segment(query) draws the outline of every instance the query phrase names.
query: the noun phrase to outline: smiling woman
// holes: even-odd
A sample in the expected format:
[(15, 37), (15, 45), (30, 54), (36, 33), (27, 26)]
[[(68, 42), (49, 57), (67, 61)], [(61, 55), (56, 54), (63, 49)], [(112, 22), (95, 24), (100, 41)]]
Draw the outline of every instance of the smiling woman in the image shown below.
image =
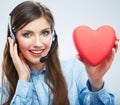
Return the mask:
[[(40, 65), (40, 61), (39, 61), (41, 57), (47, 55), (47, 54), (50, 49), (52, 42), (52, 35), (50, 23), (48, 23), (48, 21), (43, 17), (39, 17), (41, 18), (36, 19), (29, 23), (16, 33), (16, 37), (18, 45), (19, 45), (19, 49), (22, 54), (25, 58), (28, 65), (36, 65), (33, 67), (32, 68), (37, 72), (39, 72), (43, 65)], [(38, 70), (34, 69), (34, 67), (37, 66), (39, 67)]]
[[(3, 80), (2, 82), (3, 86), (2, 97), (2, 101), (0, 101), (6, 105), (17, 103), (16, 104), (21, 100), (25, 100), (21, 96), (17, 98), (19, 93), (15, 93), (16, 88), (23, 90), (25, 90), (18, 86), (22, 84), (23, 84), (22, 88), (27, 88), (27, 89), (33, 93), (33, 95), (28, 96), (31, 100), (31, 96), (34, 97), (38, 97), (36, 100), (32, 97), (33, 100), (29, 102), (27, 98), (26, 102), (23, 101), (19, 102), (24, 104), (28, 103), (37, 105), (39, 103), (44, 104), (48, 104), (49, 101), (44, 101), (44, 99), (40, 99), (41, 95), (40, 96), (38, 89), (41, 87), (40, 91), (41, 90), (42, 90), (41, 84), (37, 85), (40, 86), (40, 87), (35, 87), (37, 86), (35, 82), (36, 80), (38, 84), (42, 75), (41, 72), (43, 72), (45, 68), (45, 70), (44, 77), (42, 81), (45, 82), (46, 89), (50, 88), (51, 92), (47, 93), (49, 94), (53, 93), (53, 98), (50, 102), (54, 105), (59, 104), (68, 104), (67, 89), (66, 85), (61, 69), (58, 57), (57, 50), (57, 46), (58, 48), (57, 41), (55, 48), (53, 52), (47, 61), (42, 63), (40, 62), (40, 58), (47, 55), (49, 51), (54, 40), (52, 39), (54, 35), (52, 35), (52, 34), (54, 30), (54, 20), (52, 15), (49, 9), (45, 6), (40, 4), (41, 3), (30, 1), (26, 1), (16, 6), (10, 14), (10, 22), (8, 30), (8, 39), (5, 48), (4, 53), (3, 64), (2, 62), (3, 69), (2, 74), (3, 72), (3, 77), (2, 75)], [(4, 94), (4, 88), (9, 94), (8, 96)], [(41, 74), (35, 80), (35, 74)], [(14, 36), (15, 40), (11, 39), (10, 35)], [(6, 86), (7, 82), (8, 84), (9, 89), (7, 90)], [(22, 95), (26, 94), (25, 93), (21, 91)], [(30, 88), (28, 89), (28, 88), (30, 84)], [(49, 100), (50, 100), (48, 96), (47, 98)], [(34, 91), (32, 92), (32, 88)], [(29, 94), (28, 92), (26, 95)], [(56, 82), (59, 81), (59, 83)], [(28, 85), (28, 87), (25, 86)], [(55, 74), (54, 76), (52, 75)], [(34, 86), (31, 85), (33, 84)], [(62, 91), (57, 91), (60, 90)], [(63, 98), (61, 97), (64, 96)]]
[[(116, 39), (113, 49), (108, 57), (102, 62), (100, 64), (93, 67), (87, 63), (78, 55), (74, 58), (70, 59), (67, 61), (63, 61), (59, 59), (58, 50), (58, 42), (55, 31), (54, 24), (54, 19), (52, 14), (50, 10), (44, 5), (38, 2), (30, 1), (25, 1), (16, 6), (10, 14), (10, 23), (8, 29), (7, 37), (7, 41), (4, 49), (2, 65), (2, 87), (1, 96), (2, 96), (0, 101), (2, 105), (19, 105), (17, 104), (26, 105), (97, 105), (110, 105), (114, 105), (114, 95), (107, 90), (103, 78), (104, 74), (108, 71), (110, 67), (118, 47), (118, 39)], [(40, 59), (46, 56), (49, 55), (45, 61), (42, 63)], [(14, 36), (15, 39), (12, 38), (11, 35)]]

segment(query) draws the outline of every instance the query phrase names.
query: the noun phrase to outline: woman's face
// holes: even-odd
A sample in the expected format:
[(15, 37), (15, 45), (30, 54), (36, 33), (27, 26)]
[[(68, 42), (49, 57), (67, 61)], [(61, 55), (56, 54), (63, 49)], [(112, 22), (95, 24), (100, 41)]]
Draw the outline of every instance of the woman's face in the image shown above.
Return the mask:
[(46, 55), (47, 55), (47, 54), (50, 49), (52, 41), (52, 35), (50, 25), (44, 17), (41, 17), (37, 19), (32, 21), (33, 22), (28, 23), (27, 25), (17, 32), (16, 36), (18, 43), (20, 51), (26, 60), (27, 60), (28, 64), (36, 64), (40, 63), (40, 58)]

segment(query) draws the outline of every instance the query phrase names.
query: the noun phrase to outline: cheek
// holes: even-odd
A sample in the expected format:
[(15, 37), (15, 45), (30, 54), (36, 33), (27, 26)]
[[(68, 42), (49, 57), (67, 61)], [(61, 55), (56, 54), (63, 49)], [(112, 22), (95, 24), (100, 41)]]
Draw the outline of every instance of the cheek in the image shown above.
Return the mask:
[(48, 46), (51, 47), (52, 41), (53, 40), (49, 40), (48, 42)]
[(52, 40), (53, 39), (49, 38), (48, 39), (44, 41), (44, 44), (49, 48), (50, 48), (52, 43)]
[(31, 43), (29, 41), (23, 40), (18, 40), (19, 49), (22, 53), (22, 51), (28, 49)]

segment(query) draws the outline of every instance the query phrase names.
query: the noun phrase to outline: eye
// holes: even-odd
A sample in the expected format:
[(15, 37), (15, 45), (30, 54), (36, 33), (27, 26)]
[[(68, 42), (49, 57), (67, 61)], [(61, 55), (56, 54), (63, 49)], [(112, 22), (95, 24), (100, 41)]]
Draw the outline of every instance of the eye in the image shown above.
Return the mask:
[(44, 30), (42, 33), (42, 35), (46, 36), (50, 34), (52, 32), (49, 30)]
[(29, 33), (24, 33), (23, 36), (26, 37), (30, 37), (32, 35)]

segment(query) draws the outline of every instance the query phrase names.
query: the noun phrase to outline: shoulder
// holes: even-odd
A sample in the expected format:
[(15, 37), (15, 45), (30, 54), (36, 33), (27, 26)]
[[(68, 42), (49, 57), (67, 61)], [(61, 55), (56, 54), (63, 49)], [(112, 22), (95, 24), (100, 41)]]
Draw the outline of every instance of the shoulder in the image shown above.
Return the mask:
[(65, 78), (68, 85), (68, 88), (71, 89), (71, 86), (76, 87), (76, 86), (80, 88), (78, 89), (82, 89), (83, 86), (83, 89), (86, 85), (86, 81), (88, 80), (87, 74), (85, 68), (86, 67), (82, 64), (84, 63), (82, 63), (76, 58), (71, 58), (67, 60), (61, 60), (61, 64), (62, 72)]
[(71, 69), (77, 69), (75, 68), (83, 69), (84, 67), (84, 65), (76, 58), (72, 58), (64, 60), (62, 58), (60, 61), (62, 69), (68, 68)]
[[(63, 74), (69, 76), (67, 75), (77, 76), (78, 73), (79, 75), (83, 73), (85, 73), (85, 68), (83, 64), (76, 58), (69, 58), (71, 59), (64, 60), (60, 60), (61, 62), (61, 66)], [(76, 73), (77, 73), (77, 74), (76, 75)]]

